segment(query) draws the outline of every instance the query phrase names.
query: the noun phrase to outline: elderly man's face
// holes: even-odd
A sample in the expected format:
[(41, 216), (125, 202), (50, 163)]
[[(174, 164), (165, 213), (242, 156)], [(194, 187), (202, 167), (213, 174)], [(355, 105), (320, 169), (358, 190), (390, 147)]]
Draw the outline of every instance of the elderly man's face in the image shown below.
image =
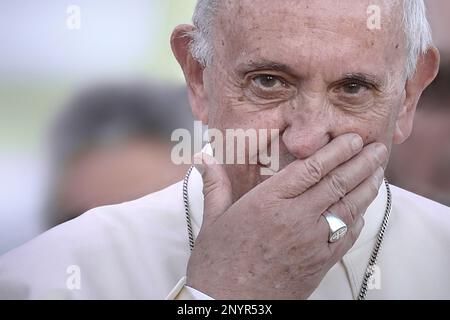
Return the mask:
[[(400, 121), (406, 117), (411, 102), (405, 89), (405, 41), (401, 22), (402, 14), (400, 1), (337, 1), (333, 0), (305, 1), (242, 0), (238, 1), (224, 1), (215, 23), (214, 58), (212, 65), (206, 68), (203, 76), (205, 92), (204, 98), (196, 99), (194, 111), (209, 127), (224, 130), (228, 128), (280, 129), (280, 162), (281, 168), (294, 160), (307, 158), (335, 137), (344, 133), (355, 132), (362, 136), (366, 144), (377, 141), (385, 144), (389, 149), (393, 143), (402, 143), (408, 134)], [(265, 178), (259, 175), (260, 169), (257, 165), (231, 165), (226, 168), (231, 179), (235, 198), (239, 197)], [(372, 4), (380, 5), (381, 13), (381, 29), (369, 30), (367, 8)]]

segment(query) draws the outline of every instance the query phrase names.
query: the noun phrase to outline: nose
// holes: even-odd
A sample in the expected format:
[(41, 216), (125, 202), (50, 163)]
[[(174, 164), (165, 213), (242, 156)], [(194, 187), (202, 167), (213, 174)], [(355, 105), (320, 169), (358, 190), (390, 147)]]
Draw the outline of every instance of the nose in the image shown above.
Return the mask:
[(332, 115), (324, 109), (315, 111), (310, 109), (308, 110), (297, 110), (290, 108), (288, 112), (285, 112), (284, 120), (285, 122), (285, 128), (282, 133), (281, 140), (288, 153), (298, 159), (304, 159), (309, 157), (324, 146), (329, 143), (332, 138)]

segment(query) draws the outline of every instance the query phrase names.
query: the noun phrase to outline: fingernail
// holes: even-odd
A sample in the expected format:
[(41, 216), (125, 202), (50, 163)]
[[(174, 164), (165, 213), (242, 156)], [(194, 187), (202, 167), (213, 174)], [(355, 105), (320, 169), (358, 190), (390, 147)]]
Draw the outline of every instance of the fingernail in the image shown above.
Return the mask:
[(384, 163), (386, 159), (387, 153), (387, 149), (385, 145), (383, 144), (377, 144), (376, 149), (376, 153), (377, 159), (378, 159), (380, 163)]
[(362, 138), (358, 135), (356, 133), (352, 139), (352, 142), (351, 142), (353, 150), (356, 151), (357, 151), (361, 149), (363, 145), (363, 141)]

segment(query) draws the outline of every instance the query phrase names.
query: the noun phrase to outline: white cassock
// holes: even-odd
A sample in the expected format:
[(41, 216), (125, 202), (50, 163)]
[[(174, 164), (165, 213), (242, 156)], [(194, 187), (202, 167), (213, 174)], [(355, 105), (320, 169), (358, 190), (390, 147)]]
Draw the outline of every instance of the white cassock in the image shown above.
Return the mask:
[[(182, 192), (182, 181), (161, 191), (131, 202), (94, 209), (71, 221), (56, 227), (24, 245), (0, 257), (0, 298), (15, 299), (208, 299), (206, 295), (184, 285), (187, 265), (190, 253)], [(450, 208), (441, 205), (398, 188), (391, 187), (393, 200), (390, 221), (379, 256), (375, 275), (370, 283), (367, 299), (450, 299)], [(387, 194), (384, 183), (377, 197), (365, 214), (365, 226), (359, 238), (351, 250), (327, 274), (309, 299), (355, 299), (358, 295), (366, 268), (385, 212)], [(194, 235), (198, 235), (202, 222), (203, 207), (202, 180), (200, 174), (194, 169), (190, 177), (188, 189)]]

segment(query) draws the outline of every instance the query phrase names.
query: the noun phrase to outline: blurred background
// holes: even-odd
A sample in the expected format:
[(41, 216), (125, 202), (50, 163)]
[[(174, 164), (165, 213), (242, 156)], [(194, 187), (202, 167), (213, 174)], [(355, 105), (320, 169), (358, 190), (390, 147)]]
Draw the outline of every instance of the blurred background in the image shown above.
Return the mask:
[[(170, 50), (169, 39), (174, 26), (181, 23), (189, 23), (196, 0), (39, 0), (0, 1), (0, 255), (55, 225), (71, 219), (93, 207), (136, 199), (180, 180), (187, 168), (170, 163), (170, 133), (176, 128), (192, 129), (193, 121), (188, 104), (182, 74)], [(387, 176), (394, 184), (450, 206), (450, 37), (450, 1), (429, 0), (428, 4), (435, 41), (442, 53), (441, 74), (422, 99), (412, 137), (408, 142), (394, 150)]]

